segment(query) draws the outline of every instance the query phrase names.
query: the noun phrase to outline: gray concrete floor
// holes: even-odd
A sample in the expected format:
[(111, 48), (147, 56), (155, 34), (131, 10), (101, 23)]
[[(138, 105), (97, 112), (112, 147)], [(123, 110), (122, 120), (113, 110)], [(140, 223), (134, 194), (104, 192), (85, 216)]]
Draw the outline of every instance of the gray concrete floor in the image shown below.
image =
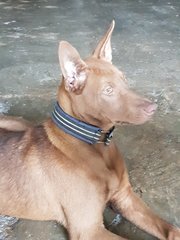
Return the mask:
[[(116, 140), (125, 157), (130, 176), (134, 189), (144, 200), (151, 207), (161, 216), (173, 224), (180, 226), (180, 101), (180, 0), (137, 0), (93, 0), (89, 1), (77, 0), (0, 0), (0, 114), (20, 115), (32, 121), (39, 122), (50, 114), (56, 94), (56, 89), (59, 82), (60, 71), (58, 63), (57, 50), (59, 40), (68, 40), (78, 49), (83, 57), (87, 56), (92, 50), (112, 19), (116, 19), (116, 27), (112, 38), (114, 64), (125, 72), (129, 80), (131, 86), (141, 93), (151, 97), (157, 101), (159, 107), (153, 121), (141, 126), (134, 126), (119, 128), (116, 132)], [(67, 239), (64, 229), (53, 222), (37, 222), (20, 220), (15, 225), (13, 220), (0, 217), (0, 239), (5, 239), (5, 235), (8, 234), (7, 239), (28, 240), (47, 240)], [(135, 240), (145, 239), (150, 240), (154, 239), (123, 220), (120, 225), (108, 227), (113, 231)], [(106, 211), (105, 221), (108, 226), (113, 216), (112, 212)], [(13, 229), (9, 228), (11, 224)]]

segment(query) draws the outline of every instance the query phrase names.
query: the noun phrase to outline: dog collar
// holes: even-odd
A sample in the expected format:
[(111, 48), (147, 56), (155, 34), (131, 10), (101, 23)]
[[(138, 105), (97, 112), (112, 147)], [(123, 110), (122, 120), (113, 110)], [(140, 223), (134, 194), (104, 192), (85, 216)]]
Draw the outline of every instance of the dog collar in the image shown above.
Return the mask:
[(52, 112), (52, 119), (55, 124), (61, 129), (65, 132), (80, 140), (90, 144), (103, 143), (106, 145), (109, 145), (113, 136), (113, 131), (115, 127), (114, 126), (106, 132), (107, 131), (104, 131), (100, 128), (90, 124), (86, 123), (75, 118), (64, 112), (58, 103), (57, 101)]

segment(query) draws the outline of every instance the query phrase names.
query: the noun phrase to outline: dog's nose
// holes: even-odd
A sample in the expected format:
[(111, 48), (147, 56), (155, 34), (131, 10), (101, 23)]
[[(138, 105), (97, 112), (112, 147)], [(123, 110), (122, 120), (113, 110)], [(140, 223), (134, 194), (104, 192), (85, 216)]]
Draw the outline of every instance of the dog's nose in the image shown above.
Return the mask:
[(154, 114), (154, 113), (157, 108), (157, 104), (154, 103), (150, 101), (147, 100), (146, 99), (142, 105), (142, 107), (146, 114), (150, 115)]

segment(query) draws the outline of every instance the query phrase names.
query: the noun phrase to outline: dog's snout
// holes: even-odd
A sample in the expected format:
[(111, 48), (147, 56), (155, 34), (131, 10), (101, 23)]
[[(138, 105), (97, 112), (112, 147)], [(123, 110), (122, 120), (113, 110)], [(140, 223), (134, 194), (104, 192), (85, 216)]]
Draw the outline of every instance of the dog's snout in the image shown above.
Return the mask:
[(146, 114), (151, 115), (155, 112), (157, 108), (157, 104), (156, 104), (150, 101), (146, 100), (145, 100), (141, 106), (142, 106), (142, 108)]

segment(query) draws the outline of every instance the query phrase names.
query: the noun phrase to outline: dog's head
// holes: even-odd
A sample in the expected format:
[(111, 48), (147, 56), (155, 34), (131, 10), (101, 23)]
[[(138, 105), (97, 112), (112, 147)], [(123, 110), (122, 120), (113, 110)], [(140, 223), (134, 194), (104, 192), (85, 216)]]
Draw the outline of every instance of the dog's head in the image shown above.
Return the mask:
[(112, 63), (111, 36), (115, 25), (113, 20), (108, 30), (99, 43), (91, 56), (85, 60), (82, 60), (77, 50), (68, 43), (64, 41), (60, 42), (59, 49), (59, 56), (60, 64), (63, 76), (63, 83), (68, 95), (71, 99), (73, 111), (83, 120), (93, 124), (99, 124), (103, 125), (110, 124), (120, 124), (124, 122), (135, 124), (142, 124), (151, 118), (156, 109), (156, 104), (138, 95), (129, 89), (126, 78), (122, 72), (115, 67)]

